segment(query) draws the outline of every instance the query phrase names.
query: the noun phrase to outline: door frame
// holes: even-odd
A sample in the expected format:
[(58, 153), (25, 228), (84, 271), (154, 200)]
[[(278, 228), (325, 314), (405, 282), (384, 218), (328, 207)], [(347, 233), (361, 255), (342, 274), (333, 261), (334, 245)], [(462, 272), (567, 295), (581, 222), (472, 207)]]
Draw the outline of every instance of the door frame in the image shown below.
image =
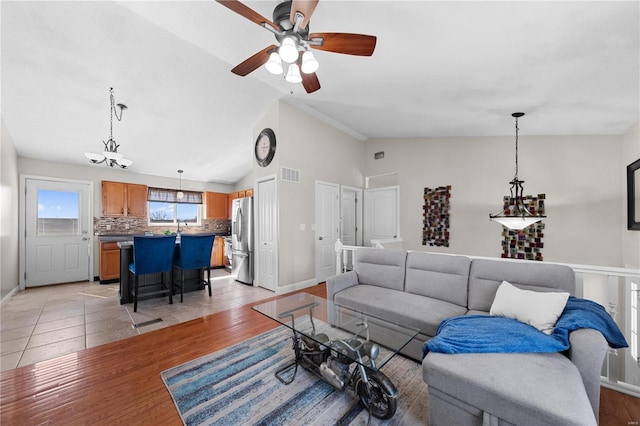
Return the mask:
[(26, 289), (25, 277), (26, 271), (26, 241), (25, 237), (26, 231), (26, 186), (27, 180), (37, 180), (68, 183), (89, 185), (88, 216), (91, 232), (88, 233), (89, 241), (89, 258), (88, 281), (94, 281), (94, 234), (93, 230), (94, 191), (94, 182), (92, 181), (33, 175), (21, 174), (19, 178), (19, 219), (18, 223), (19, 241), (19, 287), (21, 291)]
[(340, 188), (340, 201), (339, 205), (340, 211), (340, 236), (342, 240), (343, 221), (342, 216), (342, 208), (343, 196), (345, 192), (351, 192), (356, 194), (358, 204), (356, 211), (356, 223), (358, 230), (357, 230), (355, 239), (356, 241), (356, 246), (363, 246), (363, 233), (364, 229), (363, 224), (363, 210), (364, 206), (363, 197), (363, 188), (341, 185)]
[[(263, 288), (274, 291), (277, 294), (279, 278), (279, 219), (278, 196), (278, 182), (276, 173), (255, 179), (254, 189), (254, 201), (253, 205), (254, 223), (254, 245), (253, 249), (254, 273), (254, 286)], [(274, 183), (274, 196), (276, 205), (274, 229), (275, 240), (274, 255), (274, 284), (275, 288), (271, 289), (262, 285), (259, 281), (260, 277), (260, 271), (259, 267), (260, 263), (258, 258), (259, 252), (257, 248), (260, 236), (260, 222), (258, 219), (261, 212), (259, 211), (260, 201), (260, 184), (272, 180)]]
[[(314, 187), (314, 196), (315, 200), (314, 205), (314, 213), (315, 231), (314, 235), (315, 273), (315, 279), (316, 283), (325, 281), (326, 277), (319, 278), (320, 266), (318, 261), (319, 257), (318, 243), (319, 239), (318, 232), (318, 224), (321, 222), (318, 213), (323, 210), (320, 209), (318, 195), (318, 186), (321, 185), (334, 188), (336, 196), (336, 209), (334, 217), (332, 219), (338, 228), (334, 234), (333, 239), (336, 240), (340, 237), (340, 231), (341, 223), (340, 219), (341, 215), (340, 213), (341, 199), (340, 185), (336, 183), (318, 180), (315, 180)], [(336, 268), (336, 256), (334, 250), (332, 258), (333, 270), (334, 272)], [(335, 242), (333, 246), (335, 247)]]

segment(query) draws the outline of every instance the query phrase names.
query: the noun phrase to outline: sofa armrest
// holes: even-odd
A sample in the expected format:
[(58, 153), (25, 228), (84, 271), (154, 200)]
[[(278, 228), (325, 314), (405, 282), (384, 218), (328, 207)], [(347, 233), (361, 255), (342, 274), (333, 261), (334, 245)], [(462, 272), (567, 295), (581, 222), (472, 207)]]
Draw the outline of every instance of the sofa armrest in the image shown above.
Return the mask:
[(354, 286), (358, 284), (358, 274), (354, 271), (349, 271), (342, 274), (335, 275), (330, 277), (326, 279), (327, 300), (333, 303), (335, 294), (347, 288)]
[(608, 348), (608, 345), (603, 335), (597, 330), (584, 328), (576, 330), (570, 333), (569, 337), (570, 343), (570, 348), (568, 352), (568, 356), (580, 372), (584, 385), (595, 415), (597, 420), (599, 416), (600, 390), (600, 379), (604, 358)]
[(328, 304), (328, 320), (331, 325), (336, 325), (337, 323), (335, 307), (333, 303), (335, 294), (348, 288), (358, 285), (358, 274), (354, 271), (349, 271), (345, 273), (332, 276), (326, 279), (326, 285)]

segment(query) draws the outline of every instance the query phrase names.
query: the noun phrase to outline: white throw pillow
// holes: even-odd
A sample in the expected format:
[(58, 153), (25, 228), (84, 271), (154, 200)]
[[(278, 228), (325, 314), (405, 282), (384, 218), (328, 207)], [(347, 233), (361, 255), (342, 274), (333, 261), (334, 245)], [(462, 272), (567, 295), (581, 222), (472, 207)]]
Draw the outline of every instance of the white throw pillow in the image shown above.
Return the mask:
[(549, 335), (551, 334), (558, 319), (564, 309), (570, 294), (566, 292), (539, 292), (520, 289), (512, 285), (504, 280), (499, 287), (490, 310), (490, 315), (508, 317), (522, 322), (528, 324)]

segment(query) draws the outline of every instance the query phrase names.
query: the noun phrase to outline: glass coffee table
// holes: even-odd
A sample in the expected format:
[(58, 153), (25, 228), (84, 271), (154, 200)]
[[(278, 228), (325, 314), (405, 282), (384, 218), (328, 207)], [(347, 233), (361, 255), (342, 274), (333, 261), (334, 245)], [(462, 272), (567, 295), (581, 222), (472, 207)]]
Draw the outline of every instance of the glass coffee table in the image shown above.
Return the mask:
[(359, 397), (360, 401), (375, 418), (388, 419), (394, 415), (397, 407), (397, 390), (389, 378), (380, 370), (405, 346), (419, 333), (418, 329), (397, 324), (355, 310), (345, 306), (337, 305), (325, 299), (305, 293), (299, 293), (257, 305), (251, 308), (291, 329), (294, 355), (294, 361), (274, 373), (283, 384), (289, 384), (294, 380), (299, 365), (318, 376), (340, 391), (351, 390)]

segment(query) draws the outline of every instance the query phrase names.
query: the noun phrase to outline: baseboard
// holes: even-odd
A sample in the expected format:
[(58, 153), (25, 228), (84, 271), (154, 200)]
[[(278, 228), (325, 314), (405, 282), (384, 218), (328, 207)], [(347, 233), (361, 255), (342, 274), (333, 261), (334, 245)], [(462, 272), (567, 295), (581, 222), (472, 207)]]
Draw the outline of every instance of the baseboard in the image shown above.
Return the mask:
[(286, 294), (295, 291), (300, 290), (311, 287), (319, 283), (314, 279), (304, 281), (287, 285), (285, 286), (280, 286), (276, 288), (276, 295)]
[(19, 285), (18, 285), (12, 289), (0, 302), (0, 306), (4, 306), (10, 301), (13, 296), (19, 292)]

